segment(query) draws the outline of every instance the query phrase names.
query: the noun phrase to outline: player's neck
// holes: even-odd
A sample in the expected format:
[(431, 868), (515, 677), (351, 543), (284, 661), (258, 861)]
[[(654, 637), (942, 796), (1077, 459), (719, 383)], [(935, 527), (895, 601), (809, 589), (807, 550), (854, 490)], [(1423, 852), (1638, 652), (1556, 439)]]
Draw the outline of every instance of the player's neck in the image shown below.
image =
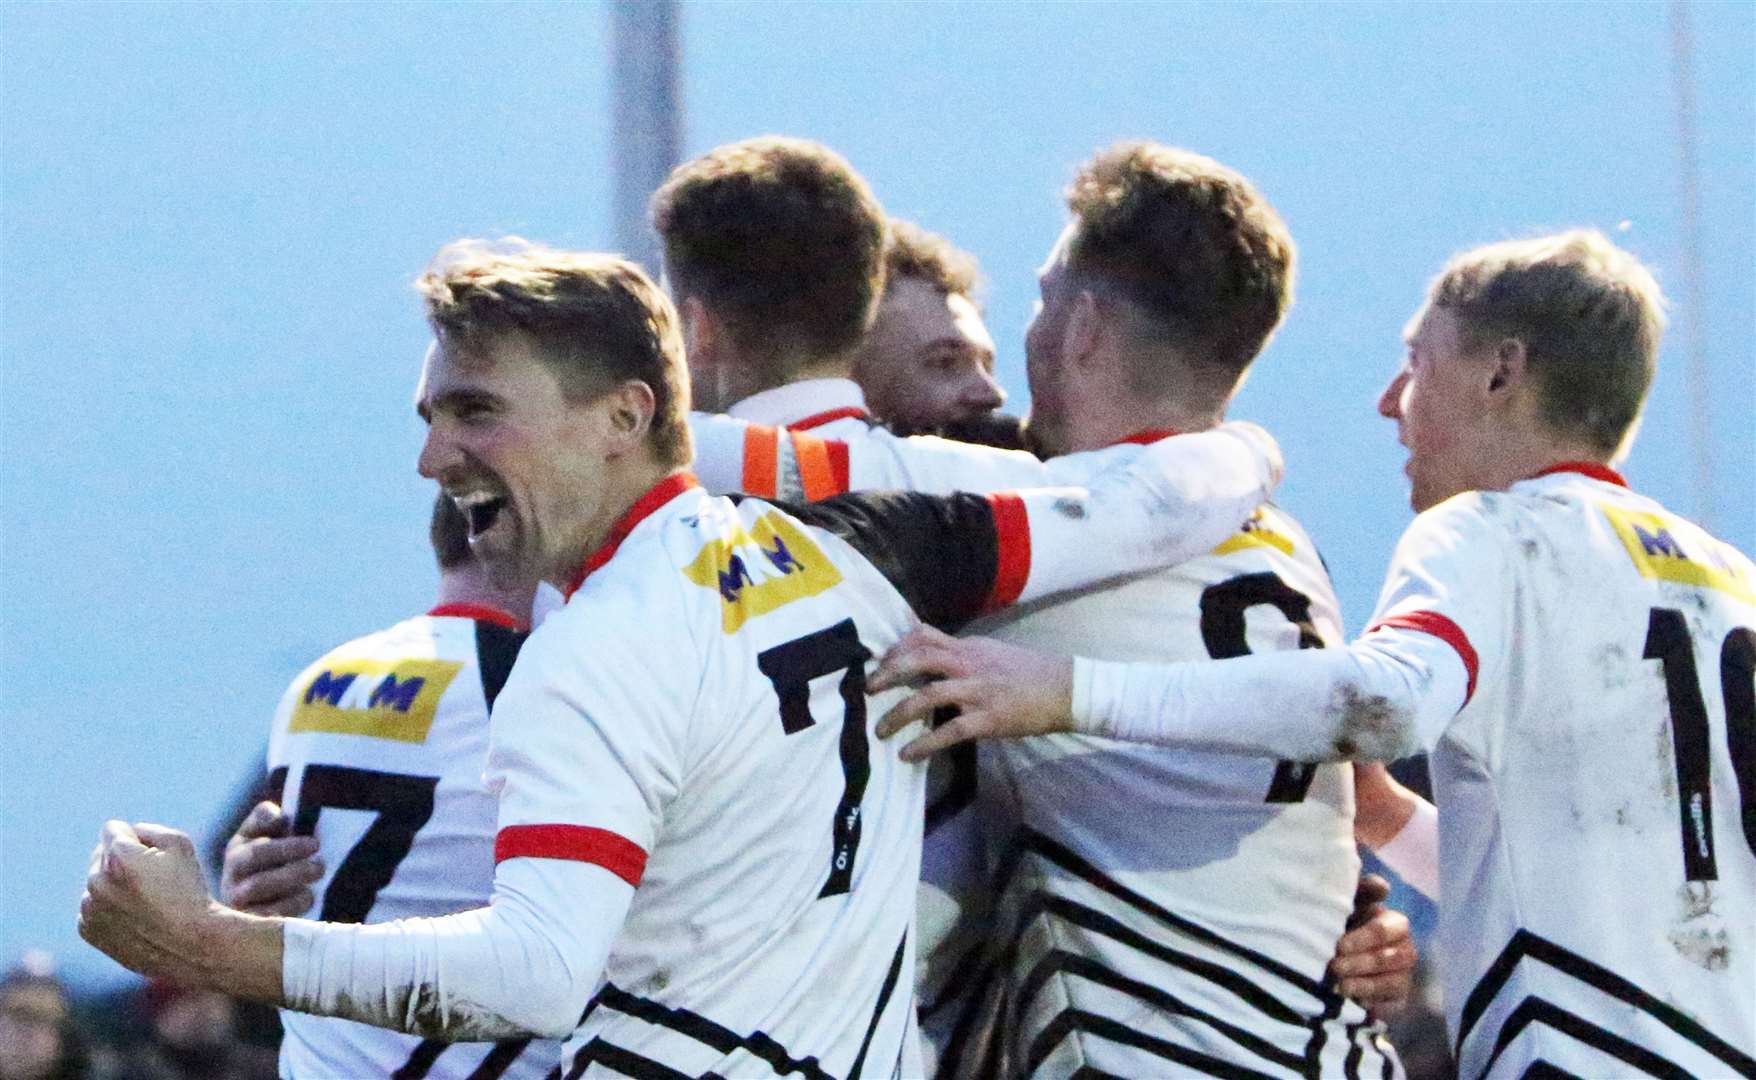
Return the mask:
[(463, 565), (442, 570), (435, 606), (481, 607), (502, 611), (521, 620), (528, 618), (535, 590), (533, 582), (510, 587), (497, 585), (490, 579), (484, 567), (472, 559)]
[(1531, 478), (1558, 465), (1582, 462), (1608, 466), (1612, 455), (1574, 440), (1556, 437), (1545, 432), (1505, 431), (1497, 434), (1483, 454), (1480, 488), (1487, 490), (1503, 490), (1520, 481)]
[(1185, 400), (1118, 398), (1088, 403), (1070, 425), (1069, 445), (1058, 451), (1065, 454), (1110, 446), (1145, 432), (1193, 433), (1208, 430), (1224, 421), (1225, 403), (1199, 405)]

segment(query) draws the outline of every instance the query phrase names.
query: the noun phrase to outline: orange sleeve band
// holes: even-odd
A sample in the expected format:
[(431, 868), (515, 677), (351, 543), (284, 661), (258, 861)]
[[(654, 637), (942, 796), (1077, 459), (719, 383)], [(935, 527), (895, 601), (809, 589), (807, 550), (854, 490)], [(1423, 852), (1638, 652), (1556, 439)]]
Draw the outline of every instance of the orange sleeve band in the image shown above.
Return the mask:
[(763, 498), (774, 498), (777, 487), (777, 465), (779, 430), (773, 427), (752, 425), (745, 432), (743, 454), (742, 491)]
[(1028, 515), (1023, 499), (1012, 493), (999, 493), (987, 497), (993, 516), (996, 533), (997, 555), (994, 581), (983, 610), (990, 611), (1013, 604), (1022, 593), (1029, 575), (1031, 560), (1031, 548)]
[(833, 442), (799, 432), (792, 432), (791, 436), (806, 500), (815, 501), (844, 493), (847, 489), (847, 448), (845, 443)]

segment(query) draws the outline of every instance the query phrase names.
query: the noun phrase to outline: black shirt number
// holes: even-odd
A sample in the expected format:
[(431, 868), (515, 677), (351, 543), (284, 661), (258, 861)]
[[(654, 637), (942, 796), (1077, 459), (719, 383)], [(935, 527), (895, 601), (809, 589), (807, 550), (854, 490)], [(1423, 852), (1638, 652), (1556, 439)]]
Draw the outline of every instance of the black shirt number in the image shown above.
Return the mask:
[[(1237, 576), (1203, 590), (1200, 605), (1200, 628), (1206, 649), (1214, 660), (1250, 655), (1251, 650), (1247, 642), (1245, 612), (1261, 604), (1275, 608), (1297, 628), (1299, 649), (1322, 648), (1323, 643), (1310, 619), (1310, 598), (1290, 587), (1270, 571)], [(1265, 801), (1269, 803), (1302, 803), (1316, 775), (1317, 764), (1282, 760), (1277, 763)]]
[(816, 724), (809, 708), (811, 679), (841, 671), (840, 692), (845, 707), (839, 747), (845, 788), (832, 822), (832, 852), (829, 876), (818, 898), (848, 893), (861, 832), (861, 803), (870, 775), (869, 747), (866, 726), (865, 663), (873, 654), (860, 642), (854, 622), (847, 618), (837, 624), (763, 651), (758, 657), (758, 667), (771, 682), (780, 702), (780, 716), (783, 732), (791, 736)]

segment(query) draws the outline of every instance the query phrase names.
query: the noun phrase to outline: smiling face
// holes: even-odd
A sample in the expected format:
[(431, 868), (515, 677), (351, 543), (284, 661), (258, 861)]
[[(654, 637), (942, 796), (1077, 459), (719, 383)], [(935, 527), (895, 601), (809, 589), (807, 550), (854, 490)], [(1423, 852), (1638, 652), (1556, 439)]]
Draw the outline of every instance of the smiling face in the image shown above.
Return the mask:
[(994, 344), (976, 306), (964, 294), (942, 292), (926, 280), (903, 277), (890, 281), (877, 316), (860, 349), (855, 370), (871, 409), (882, 419), (901, 428), (920, 430), (968, 421), (999, 407), (1006, 397), (993, 378)]
[(615, 406), (608, 398), (571, 402), (532, 338), (516, 331), (485, 338), (478, 347), (467, 349), (441, 341), (428, 350), (415, 407), (430, 428), (418, 462), (421, 475), (435, 480), (469, 518), (469, 547), (498, 584), (545, 580), (564, 588), (597, 541), (608, 513), (606, 413)]
[(1406, 334), (1407, 354), (1404, 364), (1381, 394), (1377, 405), (1381, 416), (1397, 421), (1399, 440), (1410, 452), (1405, 471), (1411, 482), (1410, 503), (1418, 513), (1464, 491), (1493, 486), (1493, 466), (1499, 457), (1489, 399), (1493, 365), (1491, 350), (1469, 349), (1456, 315), (1442, 308), (1427, 306), (1417, 314)]

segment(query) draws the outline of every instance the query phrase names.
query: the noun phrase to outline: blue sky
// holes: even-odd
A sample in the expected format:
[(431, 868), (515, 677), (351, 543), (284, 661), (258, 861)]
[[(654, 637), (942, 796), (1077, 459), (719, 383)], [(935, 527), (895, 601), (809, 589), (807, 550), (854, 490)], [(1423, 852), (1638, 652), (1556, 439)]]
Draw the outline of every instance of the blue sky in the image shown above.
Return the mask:
[[(71, 933), (86, 855), (105, 816), (158, 820), (204, 834), (260, 754), (274, 700), (298, 669), (330, 646), (428, 607), (434, 580), (423, 534), (429, 491), (413, 470), (421, 430), (408, 404), (426, 335), (409, 282), (437, 246), (457, 236), (515, 233), (569, 247), (611, 247), (608, 18), (597, 4), (8, 5), (0, 8), (0, 473), (4, 484), (0, 693), (0, 966), (26, 946), (49, 946), (84, 981), (122, 977)], [(1692, 490), (1678, 143), (1669, 4), (1363, 5), (721, 3), (685, 6), (685, 149), (771, 131), (823, 139), (865, 172), (888, 209), (946, 233), (983, 259), (1003, 382), (1024, 405), (1022, 338), (1038, 265), (1063, 221), (1058, 192), (1082, 157), (1121, 137), (1188, 145), (1243, 170), (1278, 205), (1302, 248), (1298, 303), (1235, 408), (1278, 433), (1290, 464), (1282, 501), (1308, 525), (1330, 561), (1352, 628), (1368, 613), (1393, 541), (1409, 520), (1399, 447), (1371, 404), (1400, 358), (1400, 331), (1426, 280), (1456, 248), (1545, 229), (1595, 224), (1650, 262), (1677, 305), (1642, 439), (1626, 469), (1638, 487), (1756, 550), (1749, 475), (1756, 451), (1751, 305), (1756, 292), (1756, 7), (1693, 5), (1712, 441), (1719, 469), (1710, 499)]]

